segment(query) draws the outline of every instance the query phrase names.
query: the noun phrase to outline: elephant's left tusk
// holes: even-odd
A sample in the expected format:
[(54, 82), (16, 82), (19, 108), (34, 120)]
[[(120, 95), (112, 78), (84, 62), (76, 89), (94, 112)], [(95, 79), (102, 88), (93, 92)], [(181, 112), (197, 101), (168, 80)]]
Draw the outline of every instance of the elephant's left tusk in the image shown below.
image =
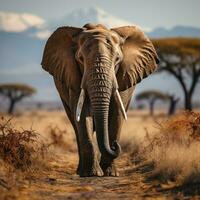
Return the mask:
[(85, 98), (85, 90), (83, 89), (81, 89), (81, 91), (77, 105), (76, 114), (76, 119), (79, 123), (80, 119), (81, 113), (83, 105)]
[(120, 95), (118, 90), (116, 90), (116, 95), (118, 102), (119, 102), (121, 111), (125, 119), (126, 120), (127, 120), (127, 116), (123, 103)]

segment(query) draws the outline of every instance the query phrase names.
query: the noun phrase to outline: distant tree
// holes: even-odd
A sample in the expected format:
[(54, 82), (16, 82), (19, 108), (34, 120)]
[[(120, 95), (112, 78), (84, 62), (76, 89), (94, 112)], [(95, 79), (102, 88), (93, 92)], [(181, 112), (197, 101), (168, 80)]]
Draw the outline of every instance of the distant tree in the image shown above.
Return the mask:
[(163, 101), (168, 100), (168, 96), (164, 94), (161, 92), (154, 90), (148, 90), (150, 91), (146, 91), (142, 92), (136, 96), (136, 100), (139, 101), (144, 100), (148, 102), (150, 111), (150, 115), (153, 116), (154, 112), (154, 107), (155, 103), (157, 100), (161, 100)]
[(9, 104), (8, 113), (11, 114), (13, 113), (16, 103), (20, 101), (24, 98), (30, 96), (36, 92), (37, 91), (33, 88), (29, 86), (22, 84), (17, 84), (14, 83), (10, 84), (1, 84), (0, 87), (0, 94), (8, 98), (9, 100)]
[(185, 109), (190, 110), (192, 110), (192, 99), (195, 89), (200, 78), (200, 39), (188, 38), (171, 38), (167, 39), (161, 39), (153, 40), (153, 42), (157, 50), (158, 54), (160, 58), (160, 66), (158, 70), (158, 72), (165, 71), (173, 75), (180, 84), (182, 88), (184, 95), (184, 105)]
[(173, 115), (175, 113), (177, 104), (180, 99), (176, 97), (173, 95), (168, 95), (169, 100), (169, 104), (168, 115)]

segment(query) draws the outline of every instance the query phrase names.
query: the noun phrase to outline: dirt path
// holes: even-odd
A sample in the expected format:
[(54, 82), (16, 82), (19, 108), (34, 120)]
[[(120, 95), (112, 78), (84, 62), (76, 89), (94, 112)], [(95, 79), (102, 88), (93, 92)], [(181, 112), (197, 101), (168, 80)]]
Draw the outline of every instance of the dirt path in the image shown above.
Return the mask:
[(60, 154), (58, 157), (50, 161), (49, 162), (49, 170), (45, 170), (39, 173), (35, 173), (34, 176), (28, 176), (27, 180), (22, 182), (18, 188), (18, 192), (14, 191), (9, 193), (14, 195), (7, 195), (7, 199), (18, 199), (22, 200), (25, 199), (40, 200), (47, 199), (52, 200), (79, 199), (147, 199), (166, 199), (166, 196), (160, 192), (156, 191), (156, 186), (146, 182), (143, 174), (137, 172), (129, 160), (129, 156), (126, 154), (122, 155), (118, 162), (120, 170), (120, 177), (103, 177), (97, 178), (93, 177), (89, 178), (79, 178), (75, 173), (75, 169), (77, 162), (74, 155), (67, 156), (66, 154)]

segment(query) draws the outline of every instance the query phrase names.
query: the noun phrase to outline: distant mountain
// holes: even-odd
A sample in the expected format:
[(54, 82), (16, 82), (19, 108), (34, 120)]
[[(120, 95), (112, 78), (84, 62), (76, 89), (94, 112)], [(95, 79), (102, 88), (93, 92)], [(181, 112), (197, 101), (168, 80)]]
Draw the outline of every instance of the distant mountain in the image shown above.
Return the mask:
[(193, 27), (187, 26), (176, 26), (170, 29), (167, 29), (162, 27), (156, 28), (153, 30), (149, 32), (147, 32), (147, 35), (152, 38), (156, 38), (173, 37), (200, 37), (200, 28)]
[(113, 27), (128, 25), (133, 25), (133, 22), (130, 22), (117, 17), (112, 15), (101, 9), (97, 7), (91, 7), (87, 8), (82, 8), (74, 11), (70, 13), (64, 17), (60, 19), (54, 21), (50, 23), (48, 27), (52, 29), (52, 28), (55, 29), (56, 27), (65, 25), (81, 27), (88, 22), (96, 24), (101, 23), (110, 28)]

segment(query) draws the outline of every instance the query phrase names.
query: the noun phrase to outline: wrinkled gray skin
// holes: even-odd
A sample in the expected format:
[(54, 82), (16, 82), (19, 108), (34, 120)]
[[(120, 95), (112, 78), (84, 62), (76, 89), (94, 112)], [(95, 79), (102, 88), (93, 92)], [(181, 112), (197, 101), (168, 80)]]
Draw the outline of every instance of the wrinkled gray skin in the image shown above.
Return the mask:
[[(136, 27), (122, 27), (110, 30), (101, 25), (86, 24), (83, 28), (63, 27), (56, 30), (48, 40), (45, 48), (42, 63), (44, 69), (53, 75), (56, 86), (61, 98), (67, 114), (75, 130), (77, 140), (79, 155), (79, 163), (77, 173), (81, 176), (119, 176), (114, 162), (120, 153), (119, 139), (122, 125), (124, 119), (119, 102), (119, 100), (116, 96), (116, 90), (118, 90), (126, 111), (127, 110), (136, 84), (156, 69), (157, 56), (152, 44), (140, 30)], [(79, 122), (76, 118), (76, 110), (81, 88), (85, 91), (85, 98)], [(97, 146), (95, 141), (94, 132), (96, 130)]]

